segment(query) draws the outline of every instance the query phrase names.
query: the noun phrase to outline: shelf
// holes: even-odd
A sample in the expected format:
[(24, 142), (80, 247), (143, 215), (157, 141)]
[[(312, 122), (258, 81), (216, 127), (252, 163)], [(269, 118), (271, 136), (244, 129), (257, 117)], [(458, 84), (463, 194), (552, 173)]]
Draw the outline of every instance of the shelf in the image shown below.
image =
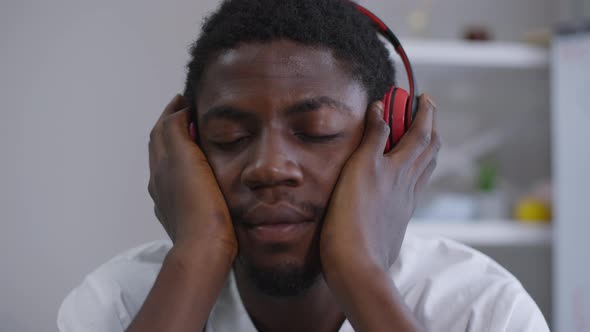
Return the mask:
[(418, 235), (440, 236), (452, 239), (466, 244), (476, 246), (513, 246), (536, 245), (551, 245), (552, 239), (552, 233), (550, 225), (525, 224), (507, 220), (457, 221), (433, 220), (412, 220), (408, 226), (408, 230)]
[(427, 40), (410, 39), (401, 41), (413, 65), (417, 66), (426, 65), (486, 68), (497, 69), (501, 68), (510, 69), (547, 69), (549, 65), (549, 52), (547, 48), (520, 43), (509, 42), (442, 40)]

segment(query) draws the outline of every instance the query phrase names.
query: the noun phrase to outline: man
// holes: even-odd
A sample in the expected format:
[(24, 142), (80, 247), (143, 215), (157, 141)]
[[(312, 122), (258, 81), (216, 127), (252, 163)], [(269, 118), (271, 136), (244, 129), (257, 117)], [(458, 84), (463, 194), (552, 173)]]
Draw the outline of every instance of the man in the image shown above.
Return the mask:
[(151, 243), (118, 256), (89, 275), (81, 286), (71, 293), (60, 308), (58, 323), (61, 331), (503, 331), (547, 331), (546, 323), (535, 304), (515, 278), (487, 257), (451, 241), (421, 238), (404, 234), (418, 197), (433, 170), (440, 145), (435, 124), (435, 105), (428, 96), (421, 96), (417, 116), (409, 131), (390, 153), (383, 154), (389, 129), (383, 120), (381, 98), (394, 81), (394, 70), (387, 51), (368, 22), (349, 2), (338, 0), (228, 0), (206, 21), (201, 35), (192, 48), (184, 96), (173, 98), (152, 130), (150, 142), (150, 191), (158, 218), (172, 240)]

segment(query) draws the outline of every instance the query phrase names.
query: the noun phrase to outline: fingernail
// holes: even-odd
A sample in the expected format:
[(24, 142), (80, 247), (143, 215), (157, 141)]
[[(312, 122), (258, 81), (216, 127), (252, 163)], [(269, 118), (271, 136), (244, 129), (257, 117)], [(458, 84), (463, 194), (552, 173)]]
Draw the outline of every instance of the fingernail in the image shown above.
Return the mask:
[(436, 105), (433, 100), (430, 96), (426, 96), (426, 98), (427, 102), (432, 110), (435, 110), (436, 109)]
[(379, 110), (381, 115), (383, 116), (384, 110), (384, 106), (382, 101), (377, 101), (375, 104), (375, 105)]

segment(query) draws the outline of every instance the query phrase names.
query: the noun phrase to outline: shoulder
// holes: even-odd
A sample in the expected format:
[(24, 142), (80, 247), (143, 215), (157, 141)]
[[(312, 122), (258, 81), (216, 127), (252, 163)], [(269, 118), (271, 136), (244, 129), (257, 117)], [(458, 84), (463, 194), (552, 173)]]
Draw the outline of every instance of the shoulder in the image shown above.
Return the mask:
[(398, 260), (391, 269), (392, 277), (403, 297), (418, 319), (434, 331), (548, 331), (545, 321), (537, 306), (518, 280), (509, 272), (489, 257), (474, 249), (449, 239), (424, 237), (408, 233), (405, 240)]
[(78, 331), (123, 331), (142, 305), (158, 274), (164, 259), (171, 247), (171, 241), (162, 240), (148, 243), (121, 253), (96, 269), (85, 277), (82, 283), (71, 291), (61, 305), (58, 314), (58, 326), (61, 332)]

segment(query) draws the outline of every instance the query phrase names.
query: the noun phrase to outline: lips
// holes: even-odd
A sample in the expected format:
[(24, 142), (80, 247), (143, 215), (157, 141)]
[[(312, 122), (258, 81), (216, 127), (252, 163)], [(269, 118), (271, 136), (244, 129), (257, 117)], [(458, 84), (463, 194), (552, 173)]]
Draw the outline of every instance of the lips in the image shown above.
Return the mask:
[(263, 203), (259, 203), (247, 211), (243, 218), (244, 224), (248, 226), (257, 226), (279, 224), (294, 224), (312, 221), (313, 217), (304, 213), (298, 209), (288, 204), (276, 204), (270, 205)]
[(258, 243), (296, 243), (312, 232), (315, 227), (313, 216), (307, 215), (298, 209), (286, 204), (280, 204), (268, 205), (260, 202), (251, 209), (244, 215), (243, 222), (240, 223), (244, 228), (246, 236)]

